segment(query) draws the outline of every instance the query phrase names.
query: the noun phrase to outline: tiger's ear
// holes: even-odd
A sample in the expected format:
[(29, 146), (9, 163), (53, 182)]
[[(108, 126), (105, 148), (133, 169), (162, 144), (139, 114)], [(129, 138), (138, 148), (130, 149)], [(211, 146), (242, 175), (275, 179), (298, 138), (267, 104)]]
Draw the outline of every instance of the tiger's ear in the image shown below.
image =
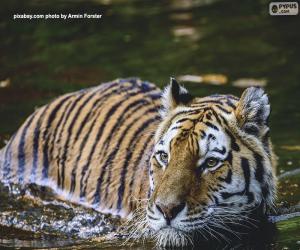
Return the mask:
[(193, 96), (192, 95), (188, 93), (187, 89), (186, 89), (177, 82), (176, 79), (171, 77), (170, 79), (170, 83), (164, 90), (162, 96), (162, 104), (163, 108), (161, 111), (161, 115), (162, 117), (166, 116), (169, 112), (177, 107), (177, 106), (182, 105), (186, 105), (193, 100)]
[(261, 136), (265, 134), (266, 130), (268, 130), (268, 121), (270, 113), (270, 106), (269, 99), (267, 95), (262, 88), (256, 87), (250, 87), (245, 90), (242, 95), (238, 103), (235, 113), (239, 127), (247, 133), (252, 134), (257, 136)]

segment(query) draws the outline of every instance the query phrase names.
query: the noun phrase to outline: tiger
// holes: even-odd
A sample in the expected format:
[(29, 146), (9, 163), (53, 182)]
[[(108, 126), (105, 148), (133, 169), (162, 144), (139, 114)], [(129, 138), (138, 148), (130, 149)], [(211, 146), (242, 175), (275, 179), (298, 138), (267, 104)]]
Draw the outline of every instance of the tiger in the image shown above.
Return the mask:
[(271, 142), (269, 125), (270, 107), (269, 98), (261, 87), (250, 87), (244, 90), (240, 98), (230, 95), (221, 95), (217, 94), (204, 97), (195, 97), (173, 77), (163, 91), (152, 83), (135, 78), (116, 80), (60, 96), (48, 104), (37, 109), (11, 138), (0, 152), (0, 174), (2, 183), (17, 183), (21, 185), (32, 183), (51, 188), (61, 199), (92, 208), (100, 212), (114, 215), (130, 220), (141, 203), (145, 227), (149, 230), (160, 247), (193, 245), (195, 235), (204, 234), (210, 227), (227, 229), (227, 224), (242, 224), (256, 212), (263, 215), (273, 208), (276, 197), (276, 159)]

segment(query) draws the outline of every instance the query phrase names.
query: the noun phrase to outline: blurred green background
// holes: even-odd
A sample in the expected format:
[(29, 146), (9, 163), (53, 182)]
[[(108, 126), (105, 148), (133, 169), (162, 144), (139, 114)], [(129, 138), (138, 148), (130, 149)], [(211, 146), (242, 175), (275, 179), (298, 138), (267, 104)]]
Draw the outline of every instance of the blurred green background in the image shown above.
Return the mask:
[[(229, 93), (240, 95), (251, 80), (255, 84), (263, 82), (270, 97), (272, 107), (271, 122), (271, 134), (279, 160), (278, 173), (298, 168), (300, 164), (300, 83), (300, 16), (269, 16), (269, 1), (261, 0), (246, 0), (242, 2), (235, 0), (164, 0), (160, 1), (138, 0), (94, 0), (80, 1), (2, 0), (0, 4), (0, 82), (0, 146), (4, 146), (5, 142), (35, 108), (49, 101), (57, 95), (118, 78), (136, 76), (155, 83), (162, 87), (167, 83), (170, 76), (190, 75), (223, 74), (229, 81), (222, 86), (199, 83), (185, 83), (186, 87), (195, 95), (204, 95), (216, 93)], [(23, 19), (13, 20), (13, 14), (40, 14), (97, 13), (102, 15), (102, 19), (44, 20), (29, 20)], [(280, 182), (279, 201), (287, 201), (292, 204), (300, 204), (299, 176)], [(298, 218), (293, 224), (293, 237), (286, 244), (294, 246), (299, 239), (300, 223)], [(236, 84), (237, 80), (243, 84)]]

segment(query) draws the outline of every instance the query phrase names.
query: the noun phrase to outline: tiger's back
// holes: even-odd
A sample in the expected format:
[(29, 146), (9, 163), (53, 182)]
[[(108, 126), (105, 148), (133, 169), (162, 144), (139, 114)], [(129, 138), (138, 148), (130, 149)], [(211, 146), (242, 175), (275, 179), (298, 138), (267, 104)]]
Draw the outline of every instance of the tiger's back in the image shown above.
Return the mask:
[(142, 199), (147, 195), (149, 183), (148, 176), (148, 164), (153, 144), (153, 136), (160, 118), (158, 112), (161, 92), (155, 85), (135, 79), (123, 79), (103, 84), (99, 86), (64, 95), (35, 111), (20, 128), (0, 153), (0, 174), (3, 181), (23, 184), (34, 183), (44, 186), (49, 186), (66, 199), (92, 207), (102, 211), (120, 215), (129, 213), (135, 205), (133, 199)]

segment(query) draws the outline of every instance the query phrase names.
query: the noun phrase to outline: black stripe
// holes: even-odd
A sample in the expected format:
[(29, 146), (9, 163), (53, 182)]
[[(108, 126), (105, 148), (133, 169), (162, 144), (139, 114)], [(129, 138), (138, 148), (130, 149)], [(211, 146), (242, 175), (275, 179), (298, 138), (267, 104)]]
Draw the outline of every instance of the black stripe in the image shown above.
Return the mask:
[(216, 137), (214, 135), (210, 134), (208, 136), (207, 142), (208, 141), (207, 143), (209, 143), (210, 139), (211, 140), (215, 141), (216, 139)]
[(205, 132), (205, 131), (200, 130), (199, 132), (201, 133), (201, 139), (204, 139), (207, 135)]
[[(98, 115), (94, 115), (94, 119), (92, 123), (80, 144), (79, 154), (77, 156), (74, 165), (72, 169), (71, 178), (71, 183), (70, 192), (73, 193), (76, 187), (76, 174), (79, 162), (81, 158), (82, 153), (85, 147), (89, 137), (98, 119)], [(124, 85), (121, 85), (120, 88), (114, 89), (106, 94), (99, 97), (99, 99), (94, 102), (92, 107), (89, 113), (87, 113), (75, 137), (74, 143), (78, 139), (85, 125), (86, 125), (92, 114), (94, 114), (95, 110), (98, 110), (98, 104), (101, 103), (99, 104), (105, 103), (106, 100), (114, 94), (117, 94), (122, 91), (125, 91)], [(113, 87), (119, 85), (116, 83), (110, 85)], [(105, 89), (106, 90), (109, 88)]]
[(236, 107), (230, 99), (231, 98), (227, 98), (226, 100), (226, 104), (235, 110), (236, 108)]
[(246, 123), (243, 127), (244, 131), (249, 134), (258, 137), (259, 133), (259, 128), (254, 124), (248, 124)]
[(239, 101), (239, 98), (235, 96), (231, 95), (226, 95), (227, 98), (232, 99), (236, 101)]
[(232, 150), (239, 152), (240, 151), (240, 147), (239, 146), (236, 142), (236, 140), (234, 136), (232, 134), (228, 129), (225, 129), (226, 134), (230, 137), (231, 141), (231, 146)]
[(220, 100), (216, 100), (210, 99), (211, 100), (200, 101), (192, 105), (201, 105), (205, 104), (208, 105), (212, 103), (223, 105), (223, 104)]
[(26, 124), (22, 131), (21, 132), (21, 136), (20, 141), (18, 147), (18, 171), (17, 171), (19, 183), (22, 183), (24, 178), (24, 173), (26, 161), (25, 149), (25, 145), (26, 141), (25, 140), (28, 129), (32, 123), (33, 120), (35, 116), (35, 114), (32, 114), (30, 118), (28, 119)]
[(118, 82), (114, 82), (113, 84), (107, 84), (107, 88), (103, 89), (97, 89), (97, 91), (100, 95), (101, 94), (98, 99), (95, 100), (90, 111), (90, 112), (87, 113), (81, 124), (81, 125), (76, 134), (74, 141), (77, 141), (83, 129), (91, 115), (94, 111), (97, 106), (98, 106), (99, 102), (103, 102), (109, 97), (113, 94), (116, 94), (120, 92), (120, 90), (124, 90), (124, 86), (122, 85), (118, 88), (111, 91), (107, 93), (106, 91), (109, 90), (111, 90), (111, 88), (116, 87), (118, 84)]
[(267, 186), (265, 185), (264, 185), (260, 188), (262, 189), (262, 193), (264, 200), (267, 200), (269, 195), (270, 195), (270, 192)]
[[(63, 188), (64, 186), (65, 173), (65, 169), (64, 158), (63, 157), (66, 150), (63, 145), (59, 145), (59, 156), (58, 175), (58, 187)], [(70, 117), (71, 113), (73, 112), (77, 105), (80, 100), (85, 96), (86, 92), (82, 92), (84, 93), (78, 93), (78, 95), (74, 101), (73, 100), (72, 104), (67, 112), (66, 116), (66, 120), (64, 123), (58, 140), (61, 142), (61, 141), (64, 136), (66, 132), (64, 132), (67, 121)]]
[[(97, 146), (103, 134), (103, 132), (106, 126), (106, 125), (110, 124), (107, 122), (103, 122), (99, 129), (98, 130), (96, 137), (93, 144), (91, 152), (90, 151), (88, 159), (86, 163), (82, 168), (80, 183), (80, 196), (81, 198), (85, 196), (84, 192), (83, 181), (85, 174), (89, 166)], [(127, 101), (126, 97), (127, 98), (129, 98), (131, 96), (137, 95), (141, 93), (140, 91), (137, 92), (129, 93), (125, 96), (124, 96), (122, 100), (118, 102), (110, 108), (110, 109), (106, 114), (104, 120), (105, 121), (108, 121), (111, 116), (120, 108), (123, 103)]]
[[(216, 205), (219, 205), (219, 201), (217, 197), (214, 195), (212, 195), (214, 199)], [(219, 190), (214, 189), (213, 191), (215, 192)]]
[(252, 193), (249, 192), (250, 180), (250, 171), (249, 162), (246, 158), (242, 158), (241, 161), (241, 165), (244, 173), (245, 185), (245, 190), (246, 194), (248, 197), (248, 203), (252, 202), (254, 198)]
[[(118, 152), (119, 150), (117, 147), (116, 149), (112, 151), (103, 165), (100, 175), (97, 180), (97, 187), (96, 191), (94, 195), (94, 199), (93, 204), (95, 204), (100, 203), (101, 199), (100, 189), (100, 185), (103, 181), (104, 175), (106, 171), (106, 169), (113, 160)], [(139, 117), (138, 117), (132, 121), (129, 125), (127, 125), (126, 129), (123, 134), (123, 135), (127, 134), (127, 133), (131, 127), (141, 118)], [(157, 112), (157, 109), (155, 108), (153, 109), (151, 109), (145, 112), (145, 115), (152, 112)], [(117, 145), (120, 145), (124, 139), (124, 136), (120, 136)], [(109, 176), (108, 178), (110, 178)], [(110, 173), (109, 174), (110, 176)]]
[[(46, 142), (44, 143), (49, 144), (48, 157), (54, 156), (53, 155), (53, 151), (55, 146), (55, 142), (56, 136), (58, 132), (59, 127), (61, 127), (58, 125), (61, 125), (63, 120), (65, 119), (66, 113), (65, 111), (64, 112), (60, 112), (62, 113), (55, 127), (54, 131), (52, 135), (52, 139), (50, 143), (50, 134), (45, 140)], [(71, 103), (72, 102), (68, 102), (64, 110), (69, 110), (67, 109), (70, 107)], [(44, 153), (46, 153), (46, 150), (44, 150)], [(58, 111), (54, 112), (57, 113), (57, 112)], [(50, 127), (50, 124), (49, 125)]]
[(227, 114), (231, 114), (232, 113), (221, 106), (220, 105), (216, 105), (216, 107), (222, 111)]
[(222, 123), (220, 119), (219, 118), (220, 115), (218, 114), (217, 113), (212, 107), (211, 110), (215, 118), (220, 125), (222, 125)]
[(264, 181), (264, 167), (262, 161), (263, 163), (263, 159), (259, 154), (255, 153), (254, 156), (256, 163), (255, 176), (256, 180), (262, 184)]
[[(36, 123), (36, 126), (34, 130), (33, 139), (33, 162), (32, 166), (31, 173), (35, 173), (36, 170), (38, 166), (39, 152), (39, 140), (41, 129), (41, 123), (45, 115), (48, 110), (50, 105), (48, 105), (43, 111), (41, 115)], [(31, 178), (33, 178), (32, 176), (31, 174)]]
[[(39, 141), (41, 122), (45, 115), (48, 109), (50, 108), (51, 104), (49, 104), (43, 112), (43, 113), (39, 118), (37, 122), (37, 124), (34, 130), (33, 152), (33, 162), (31, 170), (31, 176), (30, 176), (32, 183), (35, 179), (36, 175), (36, 171), (38, 167), (38, 162), (39, 156), (38, 158), (39, 152), (38, 153), (39, 145)], [(45, 151), (45, 147), (48, 148), (48, 140), (46, 144), (45, 142), (43, 145), (43, 155)], [(44, 166), (41, 167), (45, 168), (48, 164), (48, 161), (45, 161), (43, 157), (43, 162)], [(46, 127), (44, 132), (43, 135), (44, 136), (46, 132), (47, 134), (48, 127)], [(69, 97), (69, 95), (60, 101), (61, 102), (62, 102)], [(59, 102), (58, 106), (60, 104)]]
[(242, 157), (241, 160), (241, 166), (243, 171), (245, 184), (244, 190), (240, 192), (230, 193), (226, 192), (222, 192), (221, 195), (223, 199), (226, 199), (235, 195), (242, 195), (240, 196), (246, 195), (248, 198), (248, 203), (251, 203), (254, 199), (253, 193), (249, 191), (250, 181), (250, 171), (249, 162), (246, 158)]
[(175, 122), (177, 123), (181, 123), (186, 121), (190, 121), (194, 122), (196, 120), (194, 119), (186, 118), (182, 118), (177, 121)]
[(225, 124), (228, 128), (228, 123), (226, 119), (221, 115), (218, 116), (221, 118), (221, 119), (223, 123), (223, 126)]
[[(42, 178), (45, 179), (48, 177), (49, 160), (48, 155), (49, 157), (48, 152), (50, 137), (50, 135), (47, 136), (47, 135), (52, 123), (56, 117), (57, 112), (58, 112), (64, 103), (70, 99), (74, 95), (70, 95), (66, 96), (62, 99), (60, 101), (52, 110), (47, 120), (46, 126), (44, 130), (43, 137), (44, 141), (43, 154), (43, 161)], [(31, 178), (35, 178), (36, 172), (36, 167), (33, 167), (31, 173)], [(55, 136), (58, 126), (60, 123), (63, 116), (62, 114), (60, 121), (57, 125), (53, 134), (53, 140)], [(70, 104), (69, 102), (67, 106), (65, 109), (66, 111)], [(65, 114), (65, 112), (62, 113)], [(54, 147), (55, 146), (51, 147), (54, 148)], [(53, 142), (54, 145), (54, 140)]]
[[(82, 167), (80, 183), (80, 196), (81, 200), (84, 196), (85, 198), (86, 185), (83, 184), (83, 182), (86, 172), (88, 169), (90, 165), (90, 161), (91, 161), (97, 146), (102, 136), (106, 126), (109, 123), (107, 122), (103, 122), (97, 133), (96, 138), (93, 145), (87, 161), (85, 165)], [(121, 106), (125, 101), (126, 103), (126, 97), (140, 94), (140, 92), (132, 92), (134, 93), (127, 94), (121, 101), (117, 103), (113, 106), (111, 108), (106, 114), (104, 121), (108, 120)], [(86, 183), (88, 179), (87, 177), (85, 183)], [(122, 113), (125, 114), (125, 113), (126, 112)]]
[[(128, 119), (138, 110), (144, 105), (151, 104), (145, 100), (137, 100), (126, 107), (126, 113), (124, 112), (120, 117), (119, 121), (115, 123), (114, 127), (112, 128), (109, 136), (108, 136), (103, 144), (103, 151), (106, 152), (107, 148), (108, 148), (112, 138), (119, 130), (119, 128), (123, 125), (123, 121)], [(135, 107), (129, 114), (128, 111), (133, 107)], [(125, 118), (124, 115), (124, 114), (126, 114)]]
[(151, 206), (148, 205), (147, 209), (153, 214), (155, 214), (151, 207)]
[[(175, 119), (179, 116), (184, 115), (191, 115), (198, 114), (204, 111), (202, 110), (204, 109), (192, 109), (194, 110), (190, 110), (180, 111), (172, 116), (172, 117), (169, 122), (171, 124), (173, 124)], [(190, 118), (183, 118), (180, 120), (183, 121), (182, 119), (187, 119), (192, 121), (192, 119)]]
[(76, 187), (76, 175), (78, 164), (82, 154), (84, 147), (85, 147), (88, 140), (89, 136), (93, 129), (97, 121), (97, 119), (95, 118), (90, 127), (88, 131), (82, 141), (81, 141), (79, 153), (76, 158), (74, 166), (72, 170), (71, 179), (71, 185), (70, 192), (73, 193)]
[(216, 148), (212, 149), (212, 151), (217, 152), (223, 155), (225, 155), (226, 151), (226, 149), (223, 145), (222, 149)]
[[(81, 176), (80, 186), (81, 184), (80, 192), (81, 192), (80, 196), (81, 198), (85, 197), (87, 185), (88, 178), (89, 179), (90, 172), (89, 170), (88, 175), (85, 180), (83, 186), (83, 179), (87, 170), (89, 166), (85, 166), (83, 170), (81, 171), (85, 173)], [(125, 112), (119, 117), (118, 124), (120, 124), (121, 127), (123, 123), (123, 122), (121, 121), (129, 119), (135, 112), (139, 107), (138, 108), (139, 104), (132, 112), (128, 114)], [(109, 185), (111, 174), (111, 169), (109, 169), (108, 176), (108, 180), (105, 182), (109, 184), (107, 184), (106, 188), (107, 190)], [(158, 107), (155, 107), (145, 112), (151, 113), (149, 112), (158, 112)], [(106, 144), (104, 150), (100, 150), (102, 151), (104, 151), (108, 148), (109, 144)], [(128, 107), (131, 107), (131, 104), (124, 110), (128, 111)], [(113, 131), (109, 134), (114, 135)], [(102, 177), (103, 179), (104, 173), (104, 172), (103, 172)], [(105, 166), (109, 163), (107, 163), (103, 165)], [(127, 115), (125, 118), (124, 115), (127, 114)], [(133, 103), (138, 103), (137, 101)], [(103, 145), (104, 146), (105, 142)], [(137, 94), (139, 94), (138, 92)]]
[(230, 169), (228, 169), (228, 172), (226, 177), (225, 178), (219, 177), (218, 178), (218, 179), (227, 183), (228, 184), (230, 184), (232, 181), (232, 170)]
[(233, 158), (232, 154), (232, 150), (230, 150), (225, 160), (223, 161), (227, 161), (230, 166), (232, 165), (232, 158)]
[(180, 129), (183, 127), (181, 126), (176, 126), (174, 127), (170, 130), (175, 130)]
[(219, 131), (219, 128), (212, 124), (213, 123), (208, 122), (204, 122), (205, 125), (215, 130)]
[[(145, 154), (144, 153), (149, 145), (149, 144), (153, 138), (153, 135), (149, 136), (145, 143), (143, 147), (140, 151), (140, 153), (138, 157), (135, 161), (132, 166), (133, 166), (132, 174), (129, 185), (129, 197), (131, 197), (133, 189), (134, 183), (136, 180), (135, 175), (136, 177), (137, 172), (137, 168), (142, 158)], [(149, 164), (151, 156), (151, 154), (149, 154), (148, 159), (146, 159), (145, 167), (150, 169), (149, 172), (150, 177), (153, 178), (153, 170), (151, 169), (150, 168)], [(130, 210), (132, 207), (132, 203), (130, 203)], [(150, 145), (150, 148), (153, 148), (153, 145)], [(147, 152), (152, 152), (152, 149), (151, 151), (147, 150)], [(150, 182), (149, 184), (149, 192), (150, 190)]]
[(211, 118), (212, 114), (210, 113), (206, 113), (205, 116), (207, 120), (211, 120)]
[(155, 218), (149, 215), (147, 215), (149, 219), (156, 220), (160, 220), (157, 218)]
[[(102, 166), (105, 168), (112, 162), (118, 151), (118, 149), (115, 149), (108, 157), (105, 164)], [(109, 192), (108, 191), (109, 186), (111, 177), (111, 169), (109, 169), (108, 176), (106, 181), (107, 185), (106, 187), (104, 199), (106, 199)], [(137, 118), (129, 124), (123, 134), (124, 135), (129, 131), (129, 129), (141, 118)], [(156, 108), (152, 108), (146, 111), (145, 110), (145, 114), (149, 114), (153, 112), (156, 113), (157, 113), (157, 109)], [(99, 196), (99, 202), (98, 199), (94, 202), (99, 204), (100, 200), (100, 189), (98, 192), (96, 192), (95, 197), (97, 193), (98, 198)], [(122, 142), (125, 136), (122, 136), (121, 136), (117, 144), (118, 145), (120, 145)], [(102, 180), (104, 177), (105, 172), (103, 169), (100, 176), (100, 180)], [(157, 118), (158, 119), (159, 119), (158, 115)], [(129, 145), (133, 143), (133, 142), (129, 144)], [(135, 168), (137, 167), (135, 166), (134, 166)], [(100, 181), (99, 182), (100, 184)], [(99, 195), (98, 193), (99, 192)]]
[[(67, 129), (67, 138), (63, 147), (61, 148), (64, 150), (61, 158), (62, 177), (62, 181), (61, 186), (64, 187), (65, 171), (65, 162), (67, 158), (69, 146), (70, 139), (73, 133), (73, 128), (82, 110), (88, 103), (88, 102), (98, 93), (94, 92), (79, 106), (68, 128)], [(80, 101), (82, 97), (84, 97), (86, 96), (84, 95), (89, 93), (85, 93), (78, 101)], [(71, 109), (73, 110), (75, 107), (75, 105), (73, 105)]]
[(242, 193), (241, 192), (233, 193), (226, 192), (222, 192), (221, 195), (223, 199), (227, 199), (235, 195), (242, 195)]
[[(127, 172), (128, 167), (132, 158), (134, 149), (139, 141), (142, 137), (137, 137), (143, 132), (144, 132), (147, 127), (152, 123), (156, 121), (159, 117), (160, 116), (156, 116), (155, 118), (145, 121), (141, 127), (136, 131), (135, 135), (131, 140), (129, 144), (130, 145), (131, 145), (127, 152), (125, 160), (121, 169), (122, 169), (120, 179), (120, 184), (118, 190), (118, 195), (117, 208), (120, 212), (121, 209), (124, 191), (125, 189), (125, 184)], [(144, 150), (142, 150), (139, 155), (138, 159), (134, 162), (133, 169), (134, 173), (137, 171), (136, 168), (139, 163), (139, 161), (142, 157), (144, 153)], [(149, 146), (148, 145), (148, 144), (154, 136), (152, 135), (150, 136), (149, 136), (144, 145)], [(105, 195), (109, 194), (108, 193), (108, 190), (107, 190)], [(110, 182), (108, 182), (107, 187), (109, 186)], [(138, 138), (137, 140), (135, 139)], [(145, 146), (143, 147), (146, 148)]]
[(263, 135), (262, 140), (264, 148), (268, 155), (270, 155), (270, 151), (269, 138), (270, 137), (269, 134), (270, 133), (269, 129), (268, 129), (264, 136)]

